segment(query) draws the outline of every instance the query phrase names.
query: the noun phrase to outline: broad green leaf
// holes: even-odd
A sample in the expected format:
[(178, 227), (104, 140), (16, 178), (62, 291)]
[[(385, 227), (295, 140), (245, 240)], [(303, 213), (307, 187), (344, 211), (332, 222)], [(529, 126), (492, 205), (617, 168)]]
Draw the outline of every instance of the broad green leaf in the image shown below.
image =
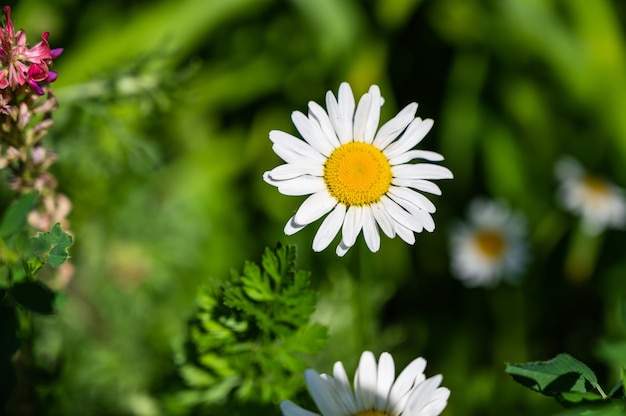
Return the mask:
[(15, 284), (11, 289), (11, 294), (16, 302), (22, 306), (34, 312), (42, 314), (52, 314), (54, 310), (55, 293), (41, 282), (37, 281), (28, 281)]
[(28, 213), (34, 208), (37, 201), (38, 195), (35, 191), (21, 196), (17, 201), (8, 208), (0, 224), (0, 237), (6, 238), (12, 235), (22, 228), (26, 224)]
[(33, 254), (38, 255), (46, 255), (47, 253), (46, 261), (50, 266), (55, 268), (65, 263), (69, 256), (68, 249), (73, 241), (72, 236), (65, 232), (59, 223), (56, 223), (50, 231), (42, 233), (31, 239), (31, 249)]
[(548, 396), (556, 396), (561, 397), (563, 393), (568, 393), (572, 392), (581, 393), (585, 393), (595, 388), (598, 388), (597, 378), (593, 371), (583, 363), (567, 354), (560, 354), (551, 360), (540, 362), (533, 362), (521, 364), (507, 364), (505, 371), (512, 376), (514, 380), (527, 387)]

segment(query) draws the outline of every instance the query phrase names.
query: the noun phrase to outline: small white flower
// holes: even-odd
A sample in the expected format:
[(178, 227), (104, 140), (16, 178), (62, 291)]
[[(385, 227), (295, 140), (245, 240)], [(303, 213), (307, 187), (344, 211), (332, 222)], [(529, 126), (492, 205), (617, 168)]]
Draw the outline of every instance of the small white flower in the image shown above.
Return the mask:
[(556, 165), (556, 174), (561, 182), (558, 193), (558, 197), (563, 207), (576, 214), (581, 216), (583, 229), (590, 235), (597, 235), (606, 228), (623, 228), (626, 223), (626, 198), (623, 190), (606, 180), (586, 173), (579, 163), (568, 156), (558, 161)]
[(298, 111), (292, 112), (292, 120), (304, 140), (276, 129), (270, 132), (273, 149), (286, 163), (264, 173), (264, 181), (278, 188), (281, 194), (295, 196), (310, 195), (285, 225), (284, 234), (291, 235), (327, 214), (314, 238), (312, 246), (314, 251), (322, 251), (329, 245), (341, 229), (341, 240), (335, 252), (341, 257), (354, 245), (361, 229), (368, 248), (374, 253), (381, 247), (378, 227), (390, 238), (397, 236), (409, 244), (416, 242), (414, 234), (425, 230), (432, 232), (436, 226), (431, 215), (436, 209), (433, 203), (418, 191), (441, 195), (441, 190), (431, 180), (452, 178), (452, 173), (447, 168), (429, 163), (408, 163), (414, 160), (441, 161), (444, 157), (432, 151), (413, 149), (425, 136), (433, 125), (433, 120), (416, 117), (417, 103), (410, 103), (397, 115), (378, 129), (380, 111), (383, 101), (378, 87), (374, 85), (363, 95), (355, 109), (355, 99), (348, 83), (341, 83), (337, 100), (330, 90), (326, 96), (326, 110), (314, 102), (309, 102), (309, 117)]
[(280, 406), (284, 416), (336, 416), (435, 416), (440, 414), (446, 406), (450, 391), (444, 387), (439, 387), (443, 376), (437, 375), (427, 379), (423, 373), (427, 362), (421, 357), (414, 360), (395, 379), (395, 370), (393, 358), (389, 353), (382, 353), (377, 365), (374, 354), (366, 350), (361, 356), (358, 368), (354, 377), (354, 390), (351, 386), (344, 368), (341, 362), (335, 363), (332, 377), (325, 374), (319, 374), (311, 368), (305, 372), (305, 379), (310, 393), (321, 414), (306, 410), (287, 400), (282, 402)]
[(454, 275), (468, 287), (489, 286), (496, 284), (500, 278), (515, 278), (523, 271), (528, 255), (525, 240), (525, 223), (520, 215), (512, 213), (504, 203), (482, 199), (476, 199), (470, 203), (468, 210), (468, 222), (457, 224), (452, 230), (450, 239), (451, 259), (451, 269)]

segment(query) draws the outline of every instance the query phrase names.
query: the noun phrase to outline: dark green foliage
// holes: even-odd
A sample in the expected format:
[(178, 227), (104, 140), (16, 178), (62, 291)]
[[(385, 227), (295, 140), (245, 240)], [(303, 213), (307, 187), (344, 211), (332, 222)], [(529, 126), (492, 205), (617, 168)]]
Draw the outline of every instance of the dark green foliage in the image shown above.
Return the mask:
[[(595, 373), (585, 364), (568, 354), (560, 354), (548, 361), (519, 364), (507, 364), (505, 371), (517, 382), (539, 393), (556, 398), (560, 403), (567, 407), (577, 407), (575, 411), (564, 413), (568, 415), (598, 415), (605, 411), (609, 414), (620, 414), (611, 412), (624, 408), (624, 393), (621, 380), (608, 397), (599, 385)], [(608, 405), (612, 398), (623, 400)], [(603, 406), (597, 409), (595, 405)]]
[(308, 367), (304, 356), (319, 352), (326, 338), (326, 328), (318, 324), (309, 324), (310, 318), (315, 308), (316, 296), (309, 288), (309, 272), (294, 270), (296, 254), (295, 246), (278, 246), (274, 249), (266, 249), (260, 265), (246, 261), (242, 272), (232, 272), (230, 279), (218, 287), (207, 286), (199, 291), (197, 311), (189, 323), (185, 362), (180, 366), (180, 373), (188, 388), (177, 396), (185, 402), (208, 405), (234, 400), (241, 403), (272, 403), (291, 396), (303, 385), (303, 371)]

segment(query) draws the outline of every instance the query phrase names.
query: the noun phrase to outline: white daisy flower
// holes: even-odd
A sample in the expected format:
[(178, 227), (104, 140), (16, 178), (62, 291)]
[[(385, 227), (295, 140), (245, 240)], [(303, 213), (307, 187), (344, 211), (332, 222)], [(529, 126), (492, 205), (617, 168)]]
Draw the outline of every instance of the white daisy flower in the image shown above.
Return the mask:
[(513, 279), (522, 273), (528, 257), (527, 246), (525, 240), (525, 223), (522, 217), (517, 214), (512, 213), (505, 203), (480, 199), (476, 199), (470, 203), (468, 210), (468, 222), (458, 224), (452, 228), (450, 239), (451, 261), (451, 268), (453, 275), (469, 287), (490, 286), (495, 284), (503, 277)]
[(570, 211), (581, 216), (583, 229), (589, 234), (594, 235), (598, 234), (606, 228), (623, 228), (626, 223), (626, 197), (623, 189), (616, 186), (607, 180), (588, 174), (575, 159), (568, 157), (558, 161), (556, 165), (556, 174), (561, 183), (558, 193), (559, 200), (564, 207)]
[(305, 372), (305, 379), (310, 393), (319, 410), (319, 414), (306, 410), (287, 400), (282, 402), (280, 406), (284, 416), (336, 416), (435, 416), (440, 414), (446, 406), (450, 391), (444, 387), (439, 387), (443, 376), (437, 375), (427, 379), (423, 373), (427, 362), (421, 357), (414, 360), (395, 378), (395, 370), (393, 358), (389, 353), (382, 353), (377, 365), (374, 354), (366, 350), (361, 356), (358, 368), (354, 377), (354, 390), (351, 386), (344, 368), (341, 362), (335, 363), (332, 377), (325, 374), (319, 374), (311, 368)]
[(274, 130), (270, 132), (273, 149), (286, 163), (264, 173), (264, 180), (277, 188), (282, 194), (294, 196), (309, 195), (285, 226), (284, 233), (290, 236), (328, 213), (314, 238), (313, 251), (322, 251), (329, 245), (341, 229), (341, 240), (335, 252), (342, 257), (355, 243), (361, 229), (368, 248), (374, 253), (381, 247), (378, 227), (390, 238), (398, 236), (409, 244), (416, 242), (414, 234), (425, 230), (433, 232), (435, 224), (431, 215), (436, 209), (433, 203), (418, 191), (441, 195), (441, 190), (431, 180), (452, 178), (452, 173), (445, 167), (428, 163), (408, 163), (414, 160), (441, 161), (444, 157), (432, 151), (413, 149), (425, 136), (433, 125), (433, 120), (416, 117), (417, 103), (411, 103), (378, 130), (380, 111), (383, 101), (378, 86), (374, 85), (363, 95), (355, 109), (355, 100), (349, 84), (341, 83), (337, 100), (330, 90), (326, 96), (327, 111), (315, 102), (309, 102), (309, 117), (298, 111), (292, 112), (292, 120), (304, 140), (281, 131)]

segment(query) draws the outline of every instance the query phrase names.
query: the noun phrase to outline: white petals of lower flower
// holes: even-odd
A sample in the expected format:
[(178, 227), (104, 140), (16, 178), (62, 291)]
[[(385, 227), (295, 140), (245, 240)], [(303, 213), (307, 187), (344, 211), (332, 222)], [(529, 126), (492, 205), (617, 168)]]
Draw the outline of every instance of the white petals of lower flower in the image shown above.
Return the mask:
[(342, 82), (337, 99), (330, 90), (326, 95), (326, 111), (318, 103), (308, 102), (309, 115), (296, 111), (292, 115), (292, 120), (302, 139), (281, 131), (270, 131), (274, 152), (286, 163), (264, 173), (263, 178), (267, 183), (276, 187), (283, 195), (296, 196), (309, 195), (285, 227), (285, 233), (290, 235), (326, 215), (315, 236), (312, 247), (314, 251), (322, 251), (332, 242), (341, 229), (341, 238), (336, 250), (337, 255), (343, 256), (356, 242), (361, 231), (367, 246), (373, 253), (380, 249), (380, 230), (391, 239), (397, 236), (409, 244), (415, 243), (414, 233), (434, 230), (435, 224), (431, 215), (436, 209), (434, 204), (420, 192), (441, 195), (441, 190), (431, 180), (450, 179), (454, 176), (446, 167), (430, 163), (410, 163), (417, 159), (433, 162), (443, 161), (443, 156), (433, 151), (414, 149), (432, 128), (433, 120), (416, 117), (417, 104), (412, 102), (379, 129), (380, 109), (384, 101), (377, 85), (372, 85), (356, 104), (350, 85)]
[(311, 412), (287, 400), (282, 402), (280, 406), (283, 416), (352, 416), (365, 411), (376, 412), (389, 416), (437, 416), (445, 409), (450, 393), (449, 389), (440, 386), (443, 378), (440, 374), (427, 379), (424, 374), (426, 362), (422, 357), (413, 360), (395, 379), (395, 370), (393, 358), (389, 353), (382, 353), (377, 363), (374, 354), (366, 350), (361, 356), (354, 378), (354, 388), (350, 386), (348, 378), (342, 363), (337, 361), (333, 368), (333, 376), (318, 373), (314, 370), (310, 369), (305, 372), (305, 379), (310, 393), (320, 413)]

